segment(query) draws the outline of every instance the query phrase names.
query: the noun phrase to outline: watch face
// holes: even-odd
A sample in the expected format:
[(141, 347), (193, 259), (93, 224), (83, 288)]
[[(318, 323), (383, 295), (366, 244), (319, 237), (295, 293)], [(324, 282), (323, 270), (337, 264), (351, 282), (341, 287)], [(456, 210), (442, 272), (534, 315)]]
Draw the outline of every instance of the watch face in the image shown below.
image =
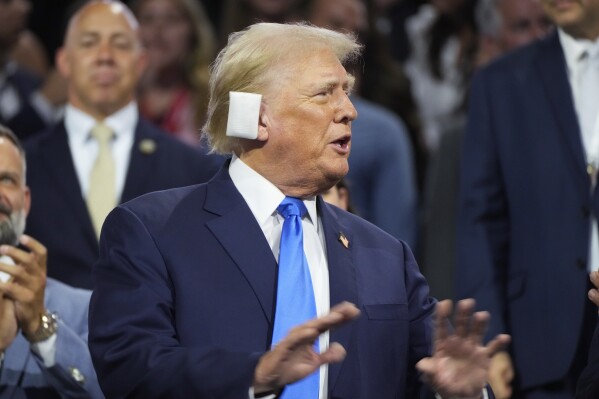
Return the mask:
[(54, 334), (57, 330), (57, 317), (53, 314), (47, 311), (41, 316), (41, 322), (39, 328), (35, 333), (30, 336), (26, 337), (30, 343), (35, 343), (43, 341), (47, 339)]

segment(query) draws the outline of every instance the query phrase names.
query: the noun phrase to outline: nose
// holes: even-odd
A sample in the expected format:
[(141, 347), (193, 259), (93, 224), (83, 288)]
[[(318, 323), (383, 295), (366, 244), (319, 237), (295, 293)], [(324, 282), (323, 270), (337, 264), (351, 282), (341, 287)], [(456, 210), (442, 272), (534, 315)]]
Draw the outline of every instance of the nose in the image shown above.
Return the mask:
[(112, 48), (109, 42), (103, 42), (99, 44), (97, 56), (97, 61), (101, 63), (107, 62), (111, 62), (113, 59)]
[(356, 119), (358, 115), (357, 111), (355, 108), (348, 95), (344, 93), (340, 106), (336, 122), (341, 123), (347, 124)]

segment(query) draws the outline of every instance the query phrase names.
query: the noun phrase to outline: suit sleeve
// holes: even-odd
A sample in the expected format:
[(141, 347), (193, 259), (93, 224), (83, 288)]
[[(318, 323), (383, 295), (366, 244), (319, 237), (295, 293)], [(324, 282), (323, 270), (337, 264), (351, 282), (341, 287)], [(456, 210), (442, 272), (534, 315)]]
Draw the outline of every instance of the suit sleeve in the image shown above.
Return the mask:
[[(47, 382), (65, 399), (100, 399), (104, 398), (99, 386), (93, 366), (87, 344), (87, 310), (85, 310), (85, 317), (71, 323), (70, 320), (59, 319), (56, 337), (56, 357), (54, 367), (45, 367), (43, 360), (38, 356), (34, 356)], [(84, 301), (86, 309), (88, 301)]]
[(176, 298), (164, 260), (151, 235), (140, 219), (126, 208), (119, 207), (109, 215), (104, 225), (100, 245), (100, 258), (93, 271), (95, 287), (90, 306), (90, 350), (102, 389), (108, 398), (245, 398), (253, 381), (254, 370), (261, 353), (236, 353), (216, 348), (183, 347), (178, 339), (174, 311), (174, 301), (186, 298)]
[(487, 336), (491, 337), (506, 331), (504, 320), (504, 285), (507, 262), (509, 222), (508, 206), (503, 183), (498, 150), (498, 136), (501, 132), (495, 131), (491, 103), (492, 95), (487, 86), (489, 82), (484, 70), (473, 79), (467, 128), (462, 149), (460, 174), (461, 178), (458, 205), (456, 292), (458, 299), (473, 297), (477, 302), (477, 309), (491, 312), (491, 320)]

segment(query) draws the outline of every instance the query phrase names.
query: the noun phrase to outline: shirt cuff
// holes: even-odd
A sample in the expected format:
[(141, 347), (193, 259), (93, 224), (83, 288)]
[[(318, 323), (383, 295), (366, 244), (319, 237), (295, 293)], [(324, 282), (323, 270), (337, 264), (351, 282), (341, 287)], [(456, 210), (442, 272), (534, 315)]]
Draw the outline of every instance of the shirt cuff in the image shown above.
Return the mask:
[(53, 367), (56, 363), (56, 343), (57, 337), (56, 333), (46, 339), (46, 340), (31, 344), (31, 350), (42, 358), (44, 365), (48, 368)]
[[(254, 388), (250, 386), (248, 394), (249, 399), (257, 399), (259, 398), (254, 395)], [(260, 395), (259, 399), (275, 399), (277, 396), (277, 394), (269, 394), (271, 395), (261, 396)]]

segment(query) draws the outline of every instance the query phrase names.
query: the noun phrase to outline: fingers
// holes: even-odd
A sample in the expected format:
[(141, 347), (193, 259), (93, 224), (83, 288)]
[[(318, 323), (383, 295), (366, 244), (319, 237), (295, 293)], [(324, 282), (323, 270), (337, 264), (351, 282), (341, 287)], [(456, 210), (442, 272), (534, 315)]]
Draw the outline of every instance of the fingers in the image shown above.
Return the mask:
[(472, 317), (471, 327), (470, 332), (470, 337), (475, 343), (480, 344), (483, 342), (484, 335), (485, 335), (490, 318), (490, 314), (485, 311), (480, 312), (476, 312)]
[(360, 313), (359, 309), (354, 304), (347, 302), (343, 302), (336, 305), (330, 309), (329, 313), (319, 318), (313, 319), (303, 324), (302, 326), (317, 329), (318, 335), (333, 328), (338, 327), (358, 317)]
[(440, 302), (436, 305), (435, 312), (435, 317), (434, 321), (435, 325), (435, 340), (442, 340), (446, 339), (449, 334), (449, 322), (448, 318), (452, 311), (452, 302), (449, 300), (445, 300)]
[(327, 350), (320, 354), (320, 364), (336, 363), (340, 362), (344, 359), (346, 355), (346, 351), (343, 346), (338, 343), (334, 342), (329, 347)]
[(13, 282), (8, 282), (6, 283), (0, 283), (0, 292), (6, 296), (6, 297), (19, 303), (27, 303), (32, 302), (35, 298), (35, 292), (20, 284), (17, 284)]
[(20, 239), (20, 243), (27, 248), (34, 254), (37, 259), (37, 263), (45, 273), (46, 268), (47, 254), (47, 250), (45, 246), (35, 239), (30, 236), (23, 234)]
[(323, 364), (339, 362), (345, 358), (347, 352), (339, 343), (332, 343), (326, 350), (319, 354), (314, 350), (313, 346), (319, 335), (325, 331), (343, 324), (358, 317), (360, 312), (352, 303), (344, 302), (333, 307), (328, 314), (316, 319), (311, 320), (292, 329), (286, 336), (261, 358), (255, 371), (254, 380), (254, 387), (257, 392), (269, 391), (280, 387), (303, 378), (316, 370)]
[(466, 338), (469, 333), (472, 316), (475, 306), (475, 301), (472, 299), (466, 299), (458, 302), (456, 308), (454, 319), (454, 327), (456, 335), (462, 338)]
[(511, 339), (510, 335), (503, 334), (498, 335), (491, 341), (487, 344), (486, 348), (488, 356), (492, 357), (500, 351), (503, 351), (507, 346), (510, 343)]
[(416, 365), (417, 370), (421, 372), (423, 375), (422, 377), (425, 382), (430, 383), (430, 376), (435, 374), (437, 369), (437, 364), (431, 357), (426, 357), (417, 362)]

